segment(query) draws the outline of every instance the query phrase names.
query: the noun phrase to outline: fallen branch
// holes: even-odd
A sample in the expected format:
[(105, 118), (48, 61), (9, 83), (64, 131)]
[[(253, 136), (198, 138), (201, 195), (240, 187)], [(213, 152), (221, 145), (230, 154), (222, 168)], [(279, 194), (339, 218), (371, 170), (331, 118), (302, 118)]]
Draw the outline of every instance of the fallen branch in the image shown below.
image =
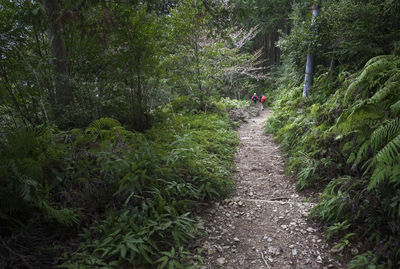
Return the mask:
[(289, 197), (274, 197), (276, 198), (271, 198), (268, 200), (272, 201), (277, 200), (290, 199)]
[(316, 205), (316, 203), (308, 202), (288, 201), (276, 201), (272, 200), (256, 199), (236, 198), (238, 199), (231, 199), (234, 201), (241, 201), (258, 202), (262, 203), (283, 204), (303, 205), (307, 205), (314, 206)]
[(268, 269), (272, 269), (271, 268), (267, 262), (262, 251), (260, 251), (261, 253), (261, 257), (265, 264), (268, 268)]

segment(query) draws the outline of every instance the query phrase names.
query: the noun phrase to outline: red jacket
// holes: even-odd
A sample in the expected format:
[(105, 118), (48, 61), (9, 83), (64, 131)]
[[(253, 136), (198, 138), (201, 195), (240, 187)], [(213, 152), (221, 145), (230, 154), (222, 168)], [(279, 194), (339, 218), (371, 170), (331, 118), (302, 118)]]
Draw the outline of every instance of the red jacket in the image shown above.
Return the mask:
[(262, 97), (260, 101), (263, 103), (265, 102), (266, 98), (267, 97), (263, 96)]

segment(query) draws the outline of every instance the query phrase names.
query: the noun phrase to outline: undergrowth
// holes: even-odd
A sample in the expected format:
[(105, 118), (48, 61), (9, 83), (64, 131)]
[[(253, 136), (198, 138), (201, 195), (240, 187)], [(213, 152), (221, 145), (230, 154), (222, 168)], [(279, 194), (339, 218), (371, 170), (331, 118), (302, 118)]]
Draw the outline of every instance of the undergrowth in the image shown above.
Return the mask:
[[(133, 132), (125, 128), (117, 121), (111, 118), (102, 118), (93, 122), (85, 129), (74, 129), (65, 133), (47, 127), (9, 130), (6, 136), (1, 137), (1, 148), (0, 187), (7, 192), (1, 192), (0, 203), (1, 236), (0, 249), (2, 256), (0, 267), (20, 268), (25, 266), (38, 267), (54, 265), (58, 268), (123, 268), (131, 266), (135, 268), (197, 268), (202, 259), (195, 253), (188, 253), (187, 242), (199, 233), (199, 221), (191, 215), (196, 203), (224, 197), (229, 194), (233, 186), (231, 176), (234, 168), (232, 162), (238, 141), (234, 125), (225, 112), (226, 109), (240, 107), (242, 103), (229, 100), (211, 100), (206, 112), (196, 105), (196, 101), (182, 96), (170, 104), (153, 112), (153, 127), (144, 133)], [(25, 240), (39, 243), (30, 249), (15, 246), (25, 244)], [(50, 242), (45, 238), (54, 232)], [(28, 230), (32, 233), (29, 237), (25, 234)], [(42, 232), (37, 234), (38, 226)]]
[(267, 123), (266, 130), (273, 133), (288, 156), (286, 168), (287, 173), (297, 175), (299, 189), (310, 188), (324, 189), (321, 200), (312, 212), (312, 216), (324, 222), (327, 226), (327, 237), (336, 242), (335, 248), (339, 250), (354, 250), (356, 239), (365, 238), (363, 246), (358, 246), (361, 253), (352, 260), (349, 266), (355, 268), (382, 268), (398, 268), (400, 264), (400, 193), (399, 189), (400, 179), (400, 108), (400, 58), (391, 54), (373, 58), (367, 62), (364, 68), (358, 72), (351, 74), (341, 67), (333, 72), (322, 73), (315, 80), (311, 97), (303, 100), (301, 87), (292, 87), (282, 93), (275, 103), (273, 116)]

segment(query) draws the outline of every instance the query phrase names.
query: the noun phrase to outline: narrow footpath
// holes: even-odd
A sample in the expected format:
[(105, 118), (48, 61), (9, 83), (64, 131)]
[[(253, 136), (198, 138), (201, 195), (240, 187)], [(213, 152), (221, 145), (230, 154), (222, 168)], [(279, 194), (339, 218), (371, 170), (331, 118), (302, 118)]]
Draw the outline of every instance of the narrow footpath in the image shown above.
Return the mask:
[(331, 256), (330, 249), (316, 226), (307, 221), (307, 216), (314, 205), (295, 191), (295, 184), (284, 177), (284, 159), (277, 145), (272, 141), (272, 137), (264, 132), (265, 119), (271, 114), (267, 111), (262, 111), (258, 117), (249, 119), (248, 123), (243, 123), (239, 130), (240, 144), (235, 160), (238, 172), (235, 177), (236, 181), (236, 193), (228, 199), (215, 203), (203, 211), (201, 215), (205, 221), (204, 227), (209, 234), (196, 244), (203, 248), (204, 269), (225, 268), (231, 269), (284, 268), (342, 268)]

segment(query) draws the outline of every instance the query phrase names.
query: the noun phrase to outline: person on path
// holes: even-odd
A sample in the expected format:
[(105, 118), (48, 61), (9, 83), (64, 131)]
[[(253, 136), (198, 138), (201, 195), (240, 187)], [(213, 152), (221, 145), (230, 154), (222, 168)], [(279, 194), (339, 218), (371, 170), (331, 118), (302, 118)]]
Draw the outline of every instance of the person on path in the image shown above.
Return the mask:
[(266, 100), (266, 96), (263, 94), (261, 94), (260, 97), (260, 101), (262, 105), (262, 110), (264, 110), (264, 104)]
[(258, 97), (256, 93), (255, 92), (251, 98), (252, 101), (256, 104), (258, 100)]

